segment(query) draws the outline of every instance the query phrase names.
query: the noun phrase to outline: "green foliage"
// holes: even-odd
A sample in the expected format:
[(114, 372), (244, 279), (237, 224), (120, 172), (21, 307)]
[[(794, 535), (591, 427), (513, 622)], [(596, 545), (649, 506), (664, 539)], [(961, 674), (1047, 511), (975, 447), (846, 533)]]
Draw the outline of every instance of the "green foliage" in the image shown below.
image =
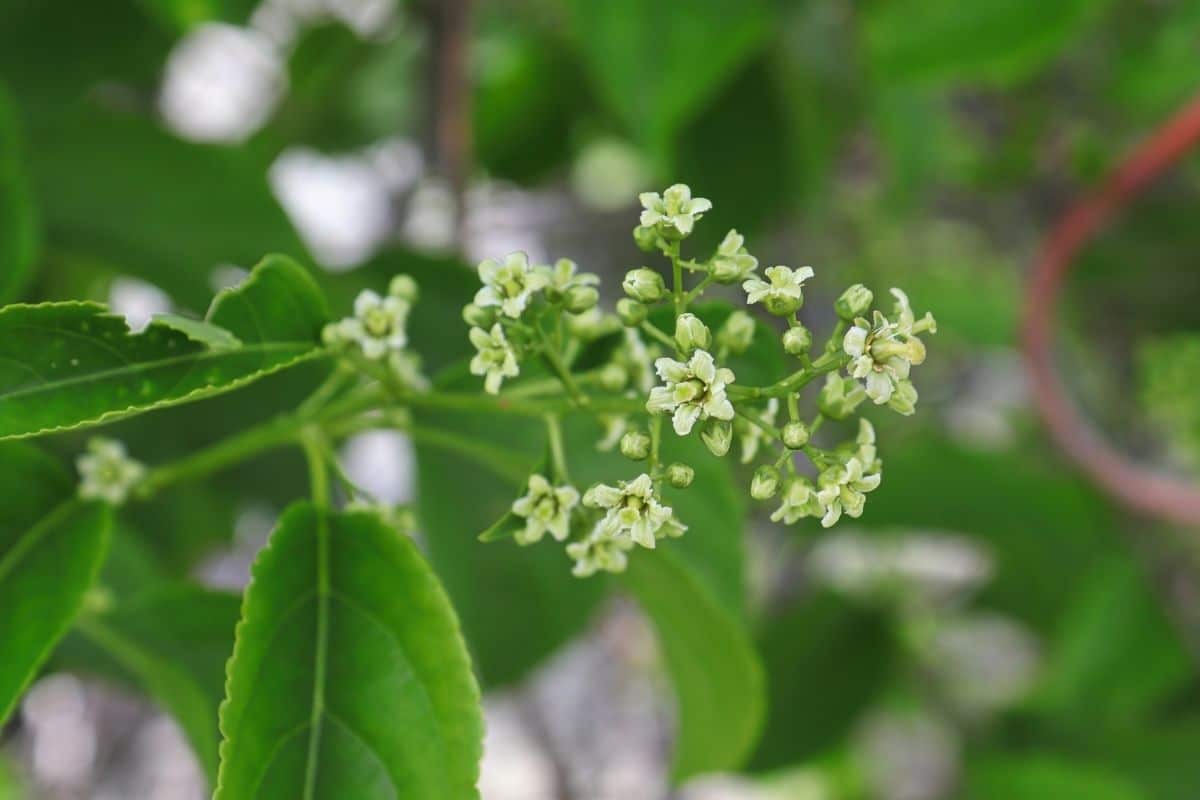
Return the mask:
[(130, 334), (123, 319), (106, 314), (101, 306), (84, 303), (63, 303), (8, 307), (0, 312), (0, 355), (5, 356), (0, 371), (0, 437), (19, 437), (99, 423), (223, 392), (319, 354), (319, 332), (327, 314), (323, 297), (303, 269), (281, 256), (265, 259), (243, 285), (216, 296), (206, 322), (226, 333), (169, 320), (166, 325), (152, 324), (141, 334)]
[(673, 775), (676, 782), (699, 773), (735, 769), (747, 758), (757, 740), (764, 715), (764, 682), (762, 669), (746, 630), (696, 574), (673, 553), (666, 550), (633, 558), (622, 582), (631, 591), (655, 627), (677, 699), (678, 725)]
[(970, 800), (1006, 800), (1017, 797), (1030, 800), (1057, 800), (1068, 797), (1080, 800), (1141, 800), (1150, 798), (1133, 783), (1102, 765), (1080, 764), (1049, 757), (996, 756), (981, 760), (969, 767), (964, 796)]
[(1196, 390), (1193, 378), (1196, 369), (1200, 367), (1200, 336), (1193, 334), (1178, 334), (1150, 339), (1139, 354), (1140, 379), (1142, 403), (1150, 416), (1168, 437), (1173, 450), (1191, 464), (1200, 466), (1200, 393)]
[(0, 84), (0, 302), (6, 302), (20, 296), (31, 276), (39, 243), (39, 235), (35, 209), (28, 184), (23, 157), (23, 144), (16, 109), (4, 87)]
[(98, 572), (108, 545), (111, 520), (108, 508), (97, 503), (85, 503), (73, 498), (73, 486), (53, 460), (22, 443), (5, 443), (0, 446), (0, 528), (0, 609), (0, 638), (4, 643), (4, 657), (0, 664), (0, 722), (6, 719), (52, 648), (66, 632)]
[(221, 708), (222, 762), (216, 798), (362, 797), (475, 798), (483, 731), (477, 689), (453, 611), (438, 582), (411, 542), (370, 515), (334, 513), (301, 503), (286, 512), (253, 571), (228, 672), (228, 700)]

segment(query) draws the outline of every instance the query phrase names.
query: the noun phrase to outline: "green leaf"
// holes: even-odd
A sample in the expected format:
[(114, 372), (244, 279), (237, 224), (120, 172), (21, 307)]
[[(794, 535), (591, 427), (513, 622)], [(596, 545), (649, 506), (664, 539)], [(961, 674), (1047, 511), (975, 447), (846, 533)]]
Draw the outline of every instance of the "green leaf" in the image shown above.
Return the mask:
[(214, 266), (224, 264), (250, 266), (265, 253), (278, 252), (306, 261), (306, 251), (267, 183), (265, 163), (251, 150), (181, 141), (162, 129), (154, 119), (80, 103), (45, 128), (31, 128), (28, 137), (32, 175), (48, 240), (59, 258), (85, 257), (155, 284), (168, 293), (176, 306), (201, 311), (210, 296)]
[(764, 681), (762, 668), (744, 626), (738, 620), (667, 545), (652, 552), (640, 550), (631, 557), (623, 580), (654, 625), (678, 701), (678, 732), (672, 777), (678, 782), (698, 773), (736, 769), (748, 756), (757, 740), (764, 715)]
[(52, 459), (23, 444), (7, 443), (0, 445), (0, 571), (0, 638), (5, 656), (0, 661), (0, 724), (5, 720), (53, 646), (66, 632), (100, 568), (108, 543), (111, 520), (108, 506), (75, 500), (73, 483)]
[(807, 762), (846, 738), (862, 713), (883, 692), (900, 658), (882, 612), (856, 608), (827, 592), (793, 603), (765, 623), (758, 639), (767, 674), (769, 695), (767, 724), (751, 765), (756, 770), (767, 770)]
[(1074, 762), (1047, 755), (1028, 756), (996, 756), (980, 759), (968, 767), (963, 796), (967, 800), (1064, 800), (1150, 800), (1148, 796), (1123, 775), (1101, 765)]
[(238, 595), (208, 590), (186, 584), (172, 584), (153, 589), (99, 614), (81, 616), (72, 635), (60, 649), (68, 652), (56, 654), (56, 663), (76, 669), (96, 671), (145, 691), (178, 721), (212, 785), (217, 778), (219, 734), (216, 714), (224, 694), (225, 665), (233, 649), (234, 631), (238, 621), (241, 601)]
[(172, 313), (155, 314), (153, 321), (157, 324), (183, 333), (190, 339), (215, 351), (222, 350), (235, 349), (243, 345), (241, 340), (225, 329), (208, 322)]
[(155, 408), (172, 405), (228, 391), (263, 376), (321, 354), (318, 335), (327, 316), (324, 299), (306, 271), (286, 258), (273, 256), (263, 260), (242, 286), (218, 294), (206, 320), (243, 342), (242, 347), (214, 349), (177, 330), (177, 323), (151, 324), (143, 334), (131, 335), (123, 319), (106, 314), (102, 306), (89, 303), (62, 303), (10, 306), (0, 310), (0, 438), (22, 437), (111, 421)]
[(724, 85), (738, 68), (758, 49), (768, 32), (770, 20), (767, 4), (761, 0), (695, 0), (684, 7), (638, 0), (568, 0), (573, 37), (591, 78), (614, 111), (640, 140), (660, 153), (679, 129)]
[(954, 0), (925, 0), (918, 10), (898, 2), (874, 2), (863, 6), (863, 40), (868, 64), (879, 79), (886, 82), (957, 82), (979, 80), (1001, 85), (1012, 85), (1040, 70), (1095, 19), (1108, 0), (1061, 0), (1052, 4), (1033, 0), (977, 0), (968, 4)]
[(454, 613), (437, 580), (412, 543), (370, 514), (335, 514), (302, 502), (286, 512), (254, 567), (228, 671), (227, 698), (221, 709), (222, 761), (216, 798), (402, 798), (441, 800), (475, 797), (483, 730), (478, 691)]
[(31, 196), (23, 162), (23, 152), (16, 110), (6, 90), (0, 85), (0, 304), (12, 299), (21, 293), (30, 278), (39, 242), (39, 235), (33, 200)]

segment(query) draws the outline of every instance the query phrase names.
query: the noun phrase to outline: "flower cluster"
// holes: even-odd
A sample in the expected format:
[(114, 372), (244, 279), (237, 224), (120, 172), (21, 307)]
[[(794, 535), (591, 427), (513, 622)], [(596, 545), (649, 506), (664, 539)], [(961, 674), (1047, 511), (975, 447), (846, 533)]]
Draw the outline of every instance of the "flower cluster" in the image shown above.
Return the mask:
[(129, 456), (123, 442), (96, 436), (88, 442), (87, 452), (77, 457), (76, 464), (80, 477), (78, 492), (81, 498), (101, 500), (115, 506), (123, 504), (134, 486), (145, 476), (146, 471), (144, 465)]
[[(864, 513), (867, 495), (880, 485), (882, 473), (873, 424), (858, 417), (856, 436), (840, 444), (827, 444), (833, 426), (853, 420), (867, 399), (907, 416), (918, 402), (910, 371), (926, 359), (923, 335), (937, 332), (932, 315), (917, 319), (905, 293), (894, 288), (891, 315), (874, 308), (874, 294), (862, 285), (851, 286), (832, 303), (838, 322), (822, 346), (799, 317), (815, 269), (777, 264), (763, 269), (738, 230), (729, 229), (708, 259), (684, 256), (683, 246), (714, 205), (681, 183), (662, 191), (640, 194), (642, 209), (633, 237), (644, 253), (660, 253), (669, 263), (668, 271), (640, 265), (625, 272), (614, 314), (599, 309), (598, 278), (567, 259), (536, 265), (523, 251), (479, 263), (480, 286), (462, 312), (474, 354), (468, 366), (491, 397), (476, 404), (543, 419), (547, 429), (548, 463), (531, 474), (505, 519), (488, 531), (487, 540), (510, 533), (518, 545), (535, 545), (548, 537), (563, 544), (578, 576), (623, 570), (637, 547), (651, 548), (688, 530), (662, 496), (666, 488), (686, 489), (695, 481), (696, 469), (686, 462), (666, 463), (660, 455), (674, 437), (697, 437), (714, 456), (725, 457), (737, 439), (739, 460), (753, 469), (750, 496), (765, 501), (778, 498), (771, 519), (788, 525), (812, 517), (825, 527)], [(327, 327), (326, 342), (343, 346), (364, 368), (384, 361), (405, 386), (414, 387), (419, 373), (407, 349), (406, 323), (416, 296), (416, 286), (402, 275), (383, 297), (366, 291), (357, 299), (353, 316)], [(599, 449), (614, 450), (640, 465), (633, 479), (583, 488), (571, 483), (563, 429), (569, 415), (590, 416), (604, 427)], [(713, 284), (740, 288), (746, 305), (775, 317), (780, 333), (745, 310), (693, 306)], [(783, 358), (789, 367), (760, 386), (744, 380)], [(800, 413), (804, 388), (823, 380), (814, 411)]]
[(407, 323), (412, 308), (418, 297), (418, 287), (409, 275), (397, 275), (391, 280), (386, 297), (368, 289), (360, 292), (354, 302), (354, 315), (325, 326), (322, 339), (328, 346), (352, 348), (369, 362), (383, 362), (397, 381), (410, 388), (417, 389), (427, 388), (428, 382), (421, 372), (420, 356), (408, 349)]

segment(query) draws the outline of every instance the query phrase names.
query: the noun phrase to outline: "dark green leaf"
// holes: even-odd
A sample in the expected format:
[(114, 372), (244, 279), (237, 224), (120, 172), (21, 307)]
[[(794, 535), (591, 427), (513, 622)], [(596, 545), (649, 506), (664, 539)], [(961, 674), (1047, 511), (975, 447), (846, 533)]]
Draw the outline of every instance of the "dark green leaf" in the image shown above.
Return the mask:
[(4, 87), (0, 85), (0, 304), (20, 295), (30, 277), (39, 243), (39, 236), (34, 206), (25, 172), (24, 155), (16, 111)]
[(1150, 800), (1148, 796), (1127, 778), (1105, 766), (1073, 762), (1050, 756), (994, 756), (976, 761), (968, 767), (963, 797), (967, 800), (1066, 800)]
[(131, 335), (123, 319), (106, 314), (102, 306), (86, 303), (16, 305), (0, 310), (0, 437), (19, 437), (110, 421), (151, 409), (197, 399), (230, 390), (275, 371), (321, 354), (318, 339), (327, 313), (322, 295), (304, 270), (286, 258), (275, 256), (266, 258), (240, 287), (218, 294), (206, 320), (243, 342), (239, 348), (209, 348), (171, 325), (151, 324), (143, 334)]
[(57, 464), (31, 447), (16, 443), (0, 444), (0, 574), (0, 638), (5, 656), (0, 661), (0, 722), (6, 719), (52, 647), (67, 631), (98, 571), (108, 545), (111, 520), (108, 506), (74, 500), (74, 485)]
[(286, 512), (254, 568), (228, 669), (227, 698), (221, 709), (222, 761), (216, 798), (402, 798), (444, 800), (475, 797), (483, 730), (478, 691), (454, 613), (436, 578), (411, 542), (369, 514), (334, 514), (303, 503)]
[(676, 782), (703, 772), (731, 770), (741, 765), (757, 741), (764, 714), (764, 679), (760, 663), (744, 626), (670, 549), (669, 542), (652, 552), (642, 551), (633, 554), (623, 580), (654, 624), (677, 697), (678, 727), (673, 773)]

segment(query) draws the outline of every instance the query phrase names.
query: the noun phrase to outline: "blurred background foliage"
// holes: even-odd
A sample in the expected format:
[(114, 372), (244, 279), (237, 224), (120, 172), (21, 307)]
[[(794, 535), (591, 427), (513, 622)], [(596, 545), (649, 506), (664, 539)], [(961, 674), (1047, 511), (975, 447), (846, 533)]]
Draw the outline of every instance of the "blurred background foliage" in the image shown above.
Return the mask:
[[(1130, 517), (1073, 472), (1038, 429), (1015, 350), (1024, 274), (1053, 217), (1200, 87), (1200, 5), (1190, 0), (892, 0), (692, 0), (493, 0), (489, 2), (354, 0), (0, 0), (0, 301), (95, 298), (122, 310), (198, 310), (266, 252), (285, 252), (313, 266), (337, 307), (404, 270), (423, 287), (411, 333), (432, 374), (468, 352), (457, 312), (474, 285), (468, 263), (521, 247), (537, 258), (566, 255), (611, 278), (642, 262), (630, 239), (637, 192), (683, 180), (716, 204), (694, 237), (703, 252), (735, 225), (763, 263), (814, 264), (818, 275), (808, 314), (819, 331), (837, 288), (860, 279), (880, 292), (896, 284), (940, 320), (915, 419), (879, 421), (887, 477), (852, 530), (771, 529), (754, 509), (746, 538), (731, 553), (700, 554), (712, 598), (752, 630), (767, 696), (764, 728), (731, 797), (1160, 799), (1200, 797), (1200, 561), (1196, 533)], [(1200, 460), (1199, 159), (1190, 158), (1086, 251), (1071, 280), (1061, 333), (1063, 370), (1081, 406), (1129, 453), (1194, 475)], [(149, 670), (152, 694), (192, 731), (182, 691), (219, 698), (220, 633), (237, 604), (225, 593), (197, 600), (182, 578), (212, 575), (213, 553), (254, 551), (245, 518), (283, 508), (303, 480), (300, 459), (285, 452), (130, 511), (104, 578), (123, 598), (95, 628), (71, 635), (55, 665), (77, 668), (106, 636), (139, 643), (140, 661), (101, 668), (114, 678)], [(571, 579), (556, 552), (476, 545), (473, 538), (511, 499), (512, 487), (417, 443), (426, 545), (457, 605), (486, 685), (512, 692), (566, 642), (596, 628), (601, 585)], [(275, 376), (241, 392), (114, 426), (134, 452), (166, 461), (292, 406), (322, 375), (306, 367)], [(668, 662), (698, 645), (675, 591), (653, 593), (672, 577), (631, 574), (625, 588), (679, 624), (659, 632)], [(519, 452), (522, 431), (462, 418), (443, 423)], [(736, 529), (738, 491), (698, 499), (697, 517)], [(679, 682), (676, 690), (718, 705), (754, 687)], [(478, 503), (438, 503), (467, 479)], [(701, 672), (744, 674), (716, 651)], [(190, 633), (162, 629), (157, 596)], [(60, 435), (50, 445), (64, 456), (80, 449), (80, 436)], [(590, 451), (596, 431), (577, 431), (575, 451)], [(165, 685), (154, 659), (174, 665)]]

